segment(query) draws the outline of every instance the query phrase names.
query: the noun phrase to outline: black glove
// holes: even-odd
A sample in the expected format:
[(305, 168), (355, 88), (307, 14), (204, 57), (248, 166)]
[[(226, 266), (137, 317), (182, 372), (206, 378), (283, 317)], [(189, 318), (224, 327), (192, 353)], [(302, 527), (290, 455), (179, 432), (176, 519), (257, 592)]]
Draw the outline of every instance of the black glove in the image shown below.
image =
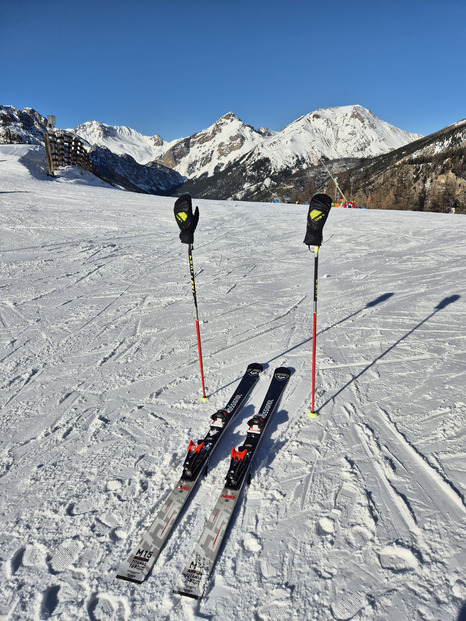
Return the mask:
[(311, 200), (307, 220), (307, 228), (304, 243), (309, 246), (313, 245), (319, 247), (322, 243), (322, 234), (323, 228), (329, 214), (331, 206), (331, 198), (325, 194), (316, 194)]
[(174, 212), (176, 220), (180, 229), (180, 239), (182, 243), (193, 244), (194, 240), (194, 233), (198, 223), (199, 217), (199, 210), (197, 206), (193, 215), (192, 202), (190, 194), (184, 194), (175, 201)]

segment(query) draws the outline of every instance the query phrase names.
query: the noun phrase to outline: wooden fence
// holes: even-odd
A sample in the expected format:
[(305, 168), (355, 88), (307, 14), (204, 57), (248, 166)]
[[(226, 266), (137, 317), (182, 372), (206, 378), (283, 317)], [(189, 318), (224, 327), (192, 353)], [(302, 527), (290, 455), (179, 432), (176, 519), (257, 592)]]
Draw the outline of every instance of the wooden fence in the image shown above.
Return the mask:
[(92, 172), (93, 168), (92, 163), (82, 141), (76, 136), (59, 131), (52, 131), (43, 133), (47, 157), (48, 167), (48, 175), (54, 177), (54, 173), (60, 166), (77, 165)]

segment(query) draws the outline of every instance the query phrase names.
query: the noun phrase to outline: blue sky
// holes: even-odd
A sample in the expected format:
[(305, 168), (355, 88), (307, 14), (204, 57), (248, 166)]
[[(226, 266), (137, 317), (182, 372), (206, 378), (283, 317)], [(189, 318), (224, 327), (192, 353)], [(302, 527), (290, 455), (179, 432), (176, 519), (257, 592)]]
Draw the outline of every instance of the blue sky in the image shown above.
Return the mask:
[(55, 114), (59, 128), (68, 128), (93, 119), (113, 125), (126, 125), (146, 135), (160, 134), (167, 141), (203, 130), (230, 110), (256, 128), (264, 126), (277, 131), (301, 116), (321, 107), (360, 104), (384, 120), (405, 130), (427, 134), (466, 117), (466, 0), (317, 1), (311, 0), (75, 0), (19, 0), (2, 4), (0, 15), (0, 104), (34, 108), (43, 115)]

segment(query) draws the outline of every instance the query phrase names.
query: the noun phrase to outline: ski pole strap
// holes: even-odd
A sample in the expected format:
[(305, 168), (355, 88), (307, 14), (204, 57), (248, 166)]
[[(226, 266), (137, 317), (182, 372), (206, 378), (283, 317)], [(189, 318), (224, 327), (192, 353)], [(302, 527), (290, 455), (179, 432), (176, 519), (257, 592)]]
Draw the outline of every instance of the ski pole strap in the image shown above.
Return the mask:
[(322, 243), (323, 227), (328, 217), (331, 206), (331, 198), (325, 194), (316, 194), (311, 200), (307, 220), (306, 237), (305, 235), (304, 243), (309, 246), (320, 246)]
[(197, 206), (194, 213), (192, 210), (192, 200), (190, 194), (186, 193), (179, 197), (175, 202), (174, 211), (175, 218), (180, 229), (180, 239), (182, 243), (193, 244), (194, 240), (194, 233), (198, 223), (199, 217), (199, 210)]

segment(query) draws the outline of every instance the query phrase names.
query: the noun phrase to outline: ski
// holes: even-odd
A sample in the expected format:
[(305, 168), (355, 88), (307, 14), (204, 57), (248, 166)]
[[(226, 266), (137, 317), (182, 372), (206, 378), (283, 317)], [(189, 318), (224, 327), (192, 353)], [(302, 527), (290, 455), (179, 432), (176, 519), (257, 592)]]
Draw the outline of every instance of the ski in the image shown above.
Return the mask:
[(259, 363), (253, 363), (248, 366), (242, 379), (224, 409), (219, 410), (211, 416), (211, 425), (207, 435), (196, 443), (190, 441), (187, 455), (184, 462), (182, 475), (153, 522), (141, 539), (137, 546), (133, 548), (128, 558), (121, 566), (116, 577), (120, 579), (139, 584), (143, 582), (149, 573), (158, 557), (201, 474), (206, 471), (209, 458), (218, 442), (228, 425), (241, 408), (252, 389), (258, 380), (263, 368)]
[(182, 573), (182, 585), (175, 589), (175, 593), (196, 599), (200, 599), (203, 594), (217, 557), (243, 486), (248, 477), (252, 460), (271, 417), (277, 406), (291, 374), (290, 369), (284, 367), (276, 368), (265, 398), (259, 411), (248, 423), (249, 429), (244, 444), (237, 449), (232, 448), (230, 465), (226, 478), (226, 483), (218, 499), (210, 517)]

